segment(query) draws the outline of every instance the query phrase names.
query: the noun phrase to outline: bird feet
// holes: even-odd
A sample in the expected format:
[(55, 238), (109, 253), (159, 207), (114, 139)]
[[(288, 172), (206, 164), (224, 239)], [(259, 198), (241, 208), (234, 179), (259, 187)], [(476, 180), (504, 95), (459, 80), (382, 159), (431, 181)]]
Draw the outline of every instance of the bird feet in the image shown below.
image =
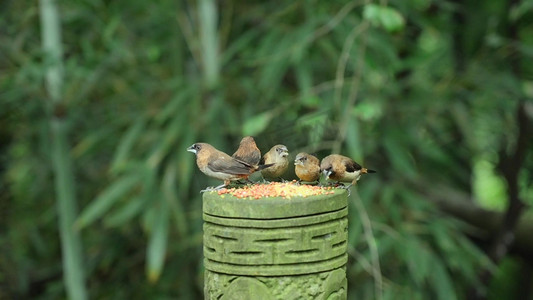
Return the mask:
[(318, 182), (318, 186), (325, 187), (331, 187), (344, 189), (348, 191), (348, 198), (351, 194), (351, 190), (350, 189), (353, 184), (354, 183), (352, 183), (348, 185), (344, 185), (344, 184), (338, 181), (336, 182), (327, 182), (323, 184), (319, 183)]
[(205, 189), (200, 191), (200, 193), (208, 192), (217, 191), (227, 186), (225, 185), (227, 184), (224, 184), (220, 185), (216, 187), (208, 187)]
[(235, 181), (235, 183), (243, 185), (246, 184), (254, 184), (254, 181), (251, 180), (247, 178), (246, 179), (242, 179), (237, 181)]
[(348, 184), (350, 185), (341, 185), (341, 187), (339, 187), (348, 191), (348, 198), (351, 194), (351, 189), (350, 189), (353, 184)]

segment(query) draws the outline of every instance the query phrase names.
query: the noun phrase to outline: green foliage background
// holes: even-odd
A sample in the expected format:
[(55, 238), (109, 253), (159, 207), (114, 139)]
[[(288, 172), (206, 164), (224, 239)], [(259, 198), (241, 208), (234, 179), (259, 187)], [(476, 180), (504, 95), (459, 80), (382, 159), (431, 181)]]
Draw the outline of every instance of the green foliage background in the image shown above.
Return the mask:
[[(380, 1), (176, 1), (73, 1), (57, 1), (61, 19), (65, 74), (61, 108), (68, 127), (77, 197), (81, 211), (74, 224), (81, 235), (88, 294), (91, 299), (201, 299), (203, 290), (201, 196), (199, 190), (218, 183), (200, 173), (186, 147), (197, 141), (208, 142), (231, 154), (243, 135), (254, 135), (263, 153), (276, 143), (286, 144), (293, 156), (302, 150), (324, 156), (332, 152), (344, 153), (379, 173), (363, 178), (353, 194), (351, 209), (348, 277), (350, 299), (465, 299), (469, 287), (477, 285), (477, 272), (491, 265), (481, 249), (466, 236), (479, 236), (479, 230), (440, 211), (430, 199), (444, 189), (464, 194), (489, 208), (503, 211), (507, 202), (504, 182), (495, 168), (500, 150), (511, 151), (517, 136), (515, 112), (520, 100), (530, 104), (533, 97), (533, 15), (528, 1)], [(0, 298), (60, 299), (66, 297), (62, 269), (49, 120), (57, 108), (50, 105), (43, 81), (49, 62), (42, 51), (38, 1), (12, 0), (0, 2), (0, 158), (1, 162), (0, 229)], [(513, 279), (521, 272), (511, 256), (509, 266), (501, 269), (489, 298), (513, 297)], [(519, 181), (522, 199), (532, 204), (533, 150), (531, 146)]]

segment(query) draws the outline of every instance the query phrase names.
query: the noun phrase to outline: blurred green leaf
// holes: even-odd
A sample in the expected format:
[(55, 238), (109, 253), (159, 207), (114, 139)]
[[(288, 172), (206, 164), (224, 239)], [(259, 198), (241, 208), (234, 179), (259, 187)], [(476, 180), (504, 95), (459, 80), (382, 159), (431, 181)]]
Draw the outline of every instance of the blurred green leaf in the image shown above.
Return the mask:
[(106, 189), (84, 209), (76, 221), (76, 228), (81, 229), (85, 227), (104, 215), (109, 209), (109, 208), (134, 188), (141, 180), (143, 178), (136, 174), (126, 176), (116, 181)]
[(167, 247), (168, 235), (168, 211), (169, 213), (168, 203), (162, 199), (160, 199), (158, 208), (157, 217), (152, 220), (153, 221), (152, 230), (150, 234), (150, 238), (148, 243), (147, 256), (147, 275), (150, 282), (153, 283), (157, 282), (161, 274), (163, 267)]
[(375, 100), (378, 100), (376, 99), (369, 99), (355, 105), (353, 112), (354, 115), (360, 118), (364, 121), (367, 121), (381, 117), (382, 113), (382, 106), (380, 102)]
[(453, 300), (457, 299), (456, 293), (453, 287), (452, 280), (450, 277), (449, 273), (447, 273), (445, 268), (441, 261), (437, 259), (433, 259), (432, 266), (431, 270), (430, 283), (436, 290), (437, 298), (443, 300)]
[(137, 139), (141, 136), (145, 127), (145, 122), (142, 118), (137, 120), (133, 124), (128, 130), (119, 143), (110, 167), (111, 172), (115, 173), (123, 167), (129, 156)]
[(391, 138), (387, 138), (389, 139), (384, 140), (383, 145), (387, 151), (388, 158), (390, 159), (395, 168), (401, 172), (402, 176), (412, 177), (411, 178), (416, 176), (416, 174), (413, 163), (412, 164), (412, 159), (407, 149), (399, 144), (397, 139)]
[(129, 199), (127, 203), (117, 211), (109, 215), (104, 218), (104, 225), (111, 227), (117, 227), (122, 225), (129, 221), (134, 217), (140, 213), (146, 205), (146, 200), (142, 197), (133, 197), (135, 198)]
[[(178, 181), (180, 194), (183, 196), (186, 195), (185, 187), (191, 186), (189, 185), (194, 175), (190, 175), (194, 173), (193, 169), (195, 165), (195, 160), (193, 155), (185, 149), (180, 150), (182, 151), (176, 151), (175, 157), (177, 155), (176, 162), (178, 169), (177, 179)], [(183, 138), (182, 144), (188, 146), (192, 145), (196, 141), (196, 136), (194, 132), (188, 130)]]
[(380, 24), (381, 20), (380, 21), (381, 6), (374, 4), (366, 4), (363, 11), (363, 15), (365, 19), (371, 22), (375, 26)]
[(375, 4), (368, 4), (364, 6), (363, 14), (364, 18), (370, 21), (373, 25), (377, 26), (381, 26), (390, 32), (398, 31), (403, 29), (405, 25), (405, 21), (403, 16), (399, 12), (393, 8), (387, 6), (383, 6)]
[(492, 210), (503, 211), (507, 204), (507, 196), (505, 192), (506, 185), (504, 180), (494, 173), (495, 166), (488, 161), (483, 159), (475, 159), (473, 172), (473, 186), (476, 202), (481, 206)]
[(222, 55), (221, 60), (222, 64), (225, 64), (231, 61), (232, 58), (237, 55), (252, 43), (253, 39), (257, 38), (261, 32), (257, 29), (250, 29), (245, 33), (238, 37), (233, 43), (228, 46)]
[(358, 120), (355, 118), (349, 118), (348, 120), (346, 142), (348, 150), (349, 156), (353, 158), (354, 160), (362, 163), (362, 158), (364, 150), (364, 145), (361, 141), (359, 126), (360, 126)]
[(390, 7), (382, 7), (381, 11), (380, 12), (380, 19), (381, 23), (386, 30), (390, 32), (395, 32), (403, 29), (405, 25), (405, 21), (403, 16), (396, 10)]
[[(154, 146), (147, 160), (148, 166), (151, 169), (156, 169), (164, 158), (169, 154), (171, 148), (175, 143), (180, 136), (182, 129), (182, 124), (186, 121), (184, 117), (174, 117), (171, 122), (162, 133), (161, 139)], [(182, 116), (185, 114), (182, 111)]]
[(176, 228), (179, 233), (181, 237), (186, 237), (188, 230), (187, 218), (185, 212), (185, 210), (176, 192), (177, 188), (176, 184), (177, 180), (176, 176), (177, 172), (176, 167), (176, 162), (173, 160), (167, 167), (164, 174), (162, 179), (163, 181), (162, 183), (163, 195), (167, 203), (173, 214), (174, 219), (176, 223)]
[(527, 13), (532, 11), (533, 7), (533, 2), (525, 0), (526, 1), (518, 1), (514, 3), (513, 4), (509, 12), (509, 20), (513, 22), (516, 22)]
[(242, 126), (242, 136), (254, 136), (264, 131), (269, 124), (273, 116), (272, 111), (267, 111), (262, 113), (261, 113), (251, 117), (245, 120), (244, 124)]
[(400, 250), (405, 257), (408, 264), (409, 272), (416, 284), (420, 287), (422, 287), (431, 269), (432, 262), (435, 258), (431, 255), (421, 241), (414, 237), (410, 237), (401, 243), (405, 246)]
[(154, 118), (155, 121), (160, 125), (172, 118), (176, 118), (184, 115), (183, 107), (190, 98), (194, 90), (192, 87), (183, 87), (180, 85), (179, 87), (180, 89), (178, 94), (174, 95)]

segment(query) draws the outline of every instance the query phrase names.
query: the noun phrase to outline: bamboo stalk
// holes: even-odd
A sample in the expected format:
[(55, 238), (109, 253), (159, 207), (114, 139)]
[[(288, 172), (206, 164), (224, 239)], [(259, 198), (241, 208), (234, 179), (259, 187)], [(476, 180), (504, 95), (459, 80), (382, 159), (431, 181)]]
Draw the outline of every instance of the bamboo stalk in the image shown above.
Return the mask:
[(62, 100), (63, 74), (61, 30), (58, 8), (55, 0), (40, 0), (40, 7), (42, 42), (47, 65), (45, 80), (50, 100), (49, 104), (53, 113), (50, 116), (50, 123), (52, 151), (52, 161), (55, 178), (55, 186), (56, 192), (63, 265), (63, 275), (68, 299), (82, 300), (87, 299), (81, 241), (80, 235), (73, 226), (77, 213), (76, 195), (70, 156), (66, 122), (64, 109), (60, 109)]
[(217, 27), (218, 14), (215, 0), (200, 0), (198, 6), (200, 39), (201, 47), (203, 71), (206, 85), (209, 90), (215, 88), (219, 81), (220, 70), (219, 51), (219, 39)]

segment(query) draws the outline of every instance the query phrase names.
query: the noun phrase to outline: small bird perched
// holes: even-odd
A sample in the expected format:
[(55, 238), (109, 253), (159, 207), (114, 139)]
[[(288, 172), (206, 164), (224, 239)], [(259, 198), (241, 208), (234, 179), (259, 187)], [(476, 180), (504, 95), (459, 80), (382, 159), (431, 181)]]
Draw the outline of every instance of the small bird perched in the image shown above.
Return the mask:
[(295, 168), (295, 172), (298, 178), (303, 181), (309, 182), (313, 182), (319, 180), (320, 174), (320, 162), (318, 158), (314, 156), (307, 153), (302, 152), (297, 154), (294, 162)]
[(254, 138), (250, 136), (245, 136), (241, 141), (239, 147), (236, 152), (232, 156), (232, 157), (243, 161), (248, 163), (252, 165), (258, 165), (260, 161), (261, 157), (261, 153), (255, 142)]
[(327, 156), (321, 161), (320, 168), (321, 172), (326, 176), (326, 180), (334, 180), (340, 182), (352, 182), (344, 188), (348, 189), (357, 182), (362, 174), (371, 173), (376, 173), (376, 171), (364, 168), (349, 157), (344, 156), (336, 154), (332, 154)]
[(289, 153), (287, 147), (284, 145), (279, 144), (274, 146), (265, 154), (261, 160), (261, 163), (267, 165), (272, 164), (272, 166), (267, 169), (261, 171), (262, 176), (266, 179), (273, 180), (279, 178), (287, 171), (289, 162), (288, 157)]
[(197, 166), (203, 173), (210, 177), (222, 180), (225, 183), (214, 188), (209, 188), (206, 190), (216, 190), (228, 185), (229, 185), (231, 181), (242, 179), (247, 179), (250, 174), (268, 167), (272, 166), (272, 164), (262, 165), (253, 165), (238, 159), (234, 158), (210, 145), (206, 143), (196, 143), (187, 148), (187, 151), (195, 153)]

